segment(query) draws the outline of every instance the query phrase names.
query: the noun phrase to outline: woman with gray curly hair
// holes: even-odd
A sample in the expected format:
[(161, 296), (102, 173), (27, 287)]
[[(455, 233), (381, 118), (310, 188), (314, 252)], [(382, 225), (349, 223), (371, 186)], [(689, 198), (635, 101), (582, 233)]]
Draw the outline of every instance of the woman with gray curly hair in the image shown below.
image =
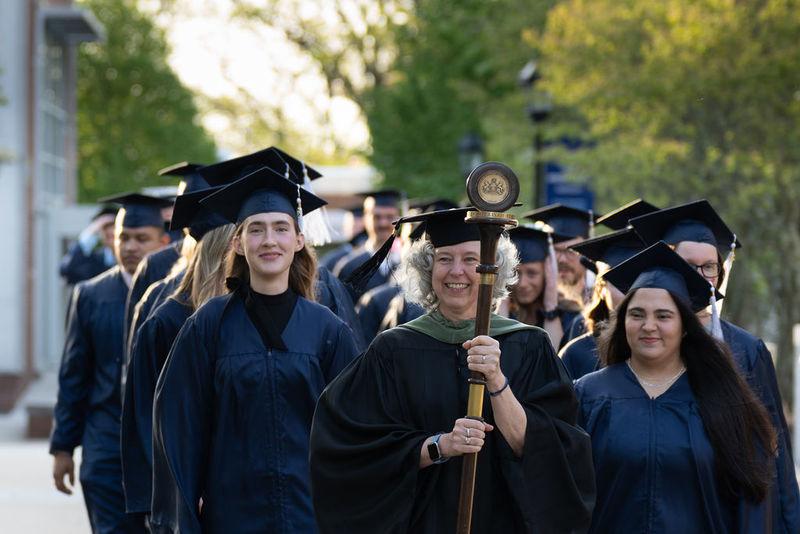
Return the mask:
[[(543, 330), (492, 314), (489, 336), (473, 336), (480, 276), (476, 271), (481, 246), (476, 225), (463, 222), (468, 208), (412, 216), (396, 223), (421, 221), (425, 226), (425, 237), (414, 244), (399, 268), (407, 298), (425, 307), (426, 315), (380, 334), (365, 353), (330, 383), (317, 404), (311, 435), (311, 469), (313, 500), (321, 533), (347, 533), (451, 532), (455, 530), (462, 454), (479, 452), (472, 532), (579, 532), (588, 529), (594, 500), (594, 477), (588, 436), (576, 426), (577, 403), (571, 382)], [(499, 241), (496, 263), (500, 267), (493, 298), (502, 299), (514, 277), (518, 253), (506, 237)], [(465, 418), (469, 371), (482, 372), (487, 379), (485, 421)]]

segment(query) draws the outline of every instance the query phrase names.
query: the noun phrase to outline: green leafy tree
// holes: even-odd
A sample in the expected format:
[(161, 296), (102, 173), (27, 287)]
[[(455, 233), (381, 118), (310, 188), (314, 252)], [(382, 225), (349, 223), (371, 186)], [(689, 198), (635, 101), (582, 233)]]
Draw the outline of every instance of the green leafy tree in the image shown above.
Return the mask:
[(91, 9), (106, 28), (106, 42), (86, 44), (81, 47), (78, 60), (77, 101), (78, 105), (79, 199), (88, 203), (105, 194), (165, 183), (155, 175), (159, 168), (181, 160), (211, 162), (215, 160), (215, 144), (197, 121), (197, 109), (190, 91), (184, 87), (166, 62), (168, 50), (164, 34), (148, 18), (138, 11), (133, 0), (84, 0), (82, 4)]
[(792, 358), (792, 325), (800, 320), (800, 129), (800, 72), (796, 68), (800, 61), (800, 7), (795, 1), (723, 2), (709, 0), (569, 0), (552, 9), (541, 42), (547, 74), (544, 81), (563, 104), (580, 111), (580, 128), (588, 128), (597, 145), (568, 157), (575, 174), (590, 175), (606, 208), (640, 195), (661, 205), (708, 197), (745, 244), (738, 256), (726, 303), (726, 313), (736, 321), (778, 342), (778, 376), (785, 395), (790, 398)]
[(518, 171), (526, 187), (532, 169), (531, 130), (525, 115), (523, 97), (517, 85), (517, 72), (531, 57), (535, 47), (525, 36), (541, 26), (548, 8), (553, 2), (530, 3), (513, 0), (490, 2), (471, 0), (455, 3), (441, 0), (417, 3), (413, 18), (396, 31), (397, 58), (388, 77), (390, 81), (371, 90), (365, 103), (372, 141), (371, 162), (384, 173), (387, 183), (403, 188), (413, 195), (442, 195), (457, 199), (464, 197), (464, 178), (459, 167), (457, 146), (464, 135), (472, 131), (478, 132), (486, 141), (485, 151), (488, 158), (507, 162)]

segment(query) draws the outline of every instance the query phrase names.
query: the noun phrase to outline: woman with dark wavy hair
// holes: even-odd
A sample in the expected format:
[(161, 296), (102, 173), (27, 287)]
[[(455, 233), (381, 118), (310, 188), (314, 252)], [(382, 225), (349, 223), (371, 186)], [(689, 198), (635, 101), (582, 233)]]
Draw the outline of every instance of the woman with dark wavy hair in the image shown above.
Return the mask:
[(694, 314), (708, 304), (713, 287), (665, 244), (658, 243), (606, 273), (605, 278), (627, 294), (599, 343), (604, 368), (576, 381), (582, 424), (591, 436), (598, 494), (590, 532), (706, 533), (745, 532), (754, 533), (772, 532), (767, 496), (773, 472), (776, 435), (765, 409), (737, 371), (728, 349), (709, 334)]

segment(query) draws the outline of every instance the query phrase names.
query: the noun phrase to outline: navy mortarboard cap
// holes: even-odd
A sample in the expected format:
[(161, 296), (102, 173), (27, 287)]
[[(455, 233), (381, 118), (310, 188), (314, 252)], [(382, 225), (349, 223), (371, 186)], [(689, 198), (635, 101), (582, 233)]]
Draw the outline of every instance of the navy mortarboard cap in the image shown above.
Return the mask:
[(172, 204), (171, 200), (160, 198), (139, 193), (124, 193), (99, 199), (100, 202), (105, 202), (119, 204), (121, 208), (117, 215), (117, 223), (124, 227), (131, 228), (150, 226), (164, 228), (164, 220), (161, 213), (162, 208), (168, 207)]
[(297, 220), (304, 214), (309, 213), (325, 205), (326, 201), (307, 191), (268, 167), (262, 167), (201, 200), (200, 204), (218, 213), (231, 222), (240, 223), (250, 216), (259, 213), (279, 212), (288, 214)]
[(209, 188), (209, 184), (199, 173), (199, 169), (204, 166), (200, 164), (187, 162), (180, 162), (164, 168), (158, 171), (159, 176), (180, 177), (182, 181), (186, 184), (182, 193), (189, 193)]
[(632, 229), (627, 228), (586, 240), (569, 248), (594, 262), (602, 262), (612, 267), (621, 263), (645, 249), (646, 245)]
[(549, 238), (552, 238), (553, 242), (565, 241), (572, 238), (567, 236), (563, 236), (559, 234), (552, 234), (541, 229), (530, 226), (522, 225), (508, 230), (508, 234), (518, 251), (520, 263), (538, 262), (543, 261), (548, 256), (550, 247)]
[(374, 254), (355, 270), (344, 282), (359, 291), (364, 287), (387, 257), (397, 235), (399, 235), (403, 224), (416, 222), (420, 223), (414, 230), (410, 236), (412, 240), (423, 238), (427, 239), (436, 248), (458, 244), (464, 242), (481, 240), (477, 224), (464, 222), (468, 211), (475, 211), (474, 207), (443, 210), (403, 217), (394, 221), (395, 231)]
[(735, 235), (729, 228), (707, 200), (703, 199), (689, 203), (661, 210), (645, 215), (631, 219), (630, 223), (645, 243), (650, 244), (660, 240), (674, 246), (683, 241), (690, 241), (710, 244), (716, 247), (724, 259), (734, 246), (740, 249), (741, 245)]
[(633, 290), (643, 288), (658, 288), (667, 290), (688, 305), (695, 313), (707, 307), (713, 299), (719, 299), (723, 296), (717, 292), (709, 282), (676, 253), (665, 242), (658, 242), (606, 272), (603, 277), (626, 295)]
[(361, 193), (359, 194), (366, 199), (369, 198), (373, 198), (376, 206), (395, 207), (400, 208), (400, 205), (403, 200), (405, 195), (400, 191), (389, 189), (381, 189), (383, 190), (378, 190)]
[(202, 205), (200, 201), (223, 188), (223, 185), (203, 190), (184, 194), (177, 197), (170, 225), (170, 230), (176, 230), (188, 227), (190, 235), (199, 242), (207, 232), (230, 222), (220, 214), (212, 211)]
[(92, 216), (91, 220), (94, 221), (105, 215), (111, 215), (115, 216), (118, 212), (119, 208), (116, 206), (108, 205), (104, 205)]
[(576, 208), (560, 204), (553, 204), (523, 214), (522, 217), (535, 221), (541, 221), (549, 225), (556, 233), (573, 237), (589, 237), (596, 218), (591, 211)]
[(302, 185), (305, 181), (306, 174), (309, 180), (313, 180), (322, 176), (319, 172), (284, 152), (274, 147), (271, 147), (249, 154), (202, 167), (198, 171), (203, 178), (211, 185), (226, 185), (263, 167), (268, 167), (280, 175), (294, 182)]
[(601, 224), (613, 230), (620, 230), (628, 227), (630, 219), (660, 210), (657, 207), (642, 199), (637, 199), (618, 208), (600, 217), (596, 220), (596, 224)]

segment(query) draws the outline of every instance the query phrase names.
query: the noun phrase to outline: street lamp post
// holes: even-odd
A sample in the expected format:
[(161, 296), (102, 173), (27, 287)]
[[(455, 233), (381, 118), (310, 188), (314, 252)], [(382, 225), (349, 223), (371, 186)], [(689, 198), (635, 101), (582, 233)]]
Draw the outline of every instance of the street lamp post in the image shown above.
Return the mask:
[(532, 196), (533, 208), (542, 206), (545, 190), (545, 162), (542, 155), (544, 143), (543, 135), (544, 123), (551, 114), (552, 106), (550, 95), (546, 93), (534, 92), (534, 86), (541, 77), (541, 73), (535, 61), (530, 61), (519, 71), (518, 82), (520, 86), (526, 93), (527, 98), (526, 111), (528, 117), (534, 125), (533, 148), (534, 152), (533, 169)]
[(475, 132), (469, 132), (462, 137), (458, 144), (458, 150), (459, 164), (462, 174), (466, 178), (470, 174), (472, 170), (483, 162), (485, 158), (484, 153), (484, 146), (481, 137)]

